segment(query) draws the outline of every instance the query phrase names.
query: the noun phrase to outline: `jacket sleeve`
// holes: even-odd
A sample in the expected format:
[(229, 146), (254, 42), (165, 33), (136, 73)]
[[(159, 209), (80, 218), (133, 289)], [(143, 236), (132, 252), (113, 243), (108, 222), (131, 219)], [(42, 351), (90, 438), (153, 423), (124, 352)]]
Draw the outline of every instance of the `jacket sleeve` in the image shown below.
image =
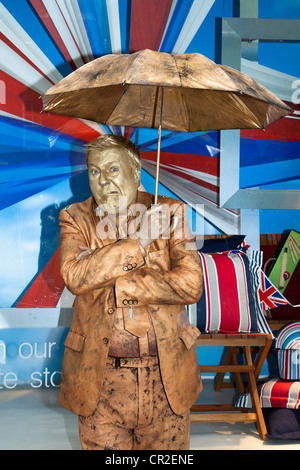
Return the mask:
[(79, 226), (73, 218), (66, 210), (61, 210), (60, 215), (61, 234), (60, 243), (60, 271), (67, 288), (76, 295), (85, 293), (93, 289), (102, 287), (113, 283), (118, 277), (126, 275), (129, 269), (134, 270), (145, 264), (143, 255), (144, 251), (139, 241), (130, 238), (119, 241), (94, 250), (92, 254), (85, 256), (79, 260), (75, 260), (81, 251), (79, 246), (82, 245), (88, 246), (89, 242), (85, 238), (83, 233)]
[(147, 267), (130, 272), (125, 277), (121, 277), (116, 280), (115, 287), (115, 295), (117, 307), (121, 307), (129, 304), (138, 306), (142, 305), (153, 304), (163, 305), (164, 304), (173, 305), (180, 304), (185, 305), (197, 302), (201, 296), (203, 287), (203, 278), (201, 265), (199, 256), (191, 240), (187, 220), (185, 216), (186, 210), (184, 205), (180, 203), (179, 210), (176, 215), (179, 216), (180, 223), (175, 233), (170, 236), (169, 243), (169, 248), (171, 263), (171, 269), (163, 271)]

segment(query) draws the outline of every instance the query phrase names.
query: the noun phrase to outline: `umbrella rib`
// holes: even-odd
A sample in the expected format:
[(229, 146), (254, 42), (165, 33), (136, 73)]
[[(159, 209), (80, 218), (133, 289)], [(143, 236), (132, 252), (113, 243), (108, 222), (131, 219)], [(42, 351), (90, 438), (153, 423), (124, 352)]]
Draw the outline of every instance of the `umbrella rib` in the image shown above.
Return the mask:
[(106, 124), (107, 122), (110, 118), (112, 115), (114, 111), (118, 105), (121, 99), (126, 92), (129, 86), (129, 84), (126, 84), (126, 85), (123, 90), (118, 99), (114, 105), (110, 114), (106, 120)]
[(155, 128), (155, 120), (156, 114), (158, 103), (158, 96), (160, 87), (158, 86), (157, 85), (156, 90), (154, 103), (152, 119), (151, 128)]
[[(256, 122), (258, 126), (258, 128), (262, 129), (266, 126), (263, 126), (261, 121), (255, 114), (249, 106), (243, 101), (242, 96), (244, 96), (237, 92), (233, 92), (233, 93), (240, 102), (243, 103), (244, 106), (246, 106), (247, 110), (252, 117), (253, 122)], [(267, 102), (262, 99), (256, 99), (258, 98), (254, 99), (257, 101), (261, 101), (261, 102), (265, 103)]]
[[(176, 61), (175, 58), (174, 54), (170, 54), (173, 59), (174, 63), (177, 70), (180, 81), (180, 84), (181, 86), (177, 88), (180, 88), (180, 93), (182, 101), (182, 105), (184, 109), (184, 115), (186, 118), (188, 114), (183, 92), (182, 91), (183, 86), (182, 83), (181, 74)], [(188, 128), (188, 132), (190, 132), (190, 126), (189, 119), (186, 119), (186, 128)]]

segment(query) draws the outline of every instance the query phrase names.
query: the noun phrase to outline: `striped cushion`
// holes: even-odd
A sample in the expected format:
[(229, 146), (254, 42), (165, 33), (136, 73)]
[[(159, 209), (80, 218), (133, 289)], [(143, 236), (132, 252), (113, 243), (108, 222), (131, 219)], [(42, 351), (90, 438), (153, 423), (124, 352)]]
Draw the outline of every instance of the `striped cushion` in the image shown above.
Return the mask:
[(260, 393), (260, 402), (262, 408), (278, 407), (296, 409), (300, 408), (300, 382), (296, 381), (285, 381), (278, 378), (274, 378), (265, 383), (261, 388)]
[(285, 380), (300, 380), (300, 322), (294, 322), (285, 326), (280, 330), (277, 338), (275, 344), (275, 349), (277, 352), (277, 354), (279, 377)]
[(201, 332), (212, 333), (218, 332), (225, 333), (237, 333), (241, 332), (246, 333), (258, 331), (256, 312), (255, 294), (253, 290), (249, 261), (249, 259), (245, 252), (241, 250), (227, 252), (206, 254), (199, 252), (203, 270), (204, 278), (204, 287), (202, 296), (200, 300), (197, 304), (197, 326)]

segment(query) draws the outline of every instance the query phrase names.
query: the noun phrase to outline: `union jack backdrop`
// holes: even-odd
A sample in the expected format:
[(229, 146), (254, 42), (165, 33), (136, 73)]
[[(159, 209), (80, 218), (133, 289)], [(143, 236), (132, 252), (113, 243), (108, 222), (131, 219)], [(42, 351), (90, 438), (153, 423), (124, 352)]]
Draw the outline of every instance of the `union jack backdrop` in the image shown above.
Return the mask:
[[(0, 307), (30, 308), (67, 306), (72, 305), (73, 299), (65, 290), (59, 274), (59, 237), (58, 214), (63, 207), (73, 202), (86, 199), (90, 194), (86, 175), (85, 148), (88, 142), (103, 133), (121, 133), (135, 141), (141, 150), (143, 160), (142, 181), (145, 190), (153, 192), (156, 151), (157, 131), (119, 127), (110, 128), (90, 121), (43, 113), (41, 95), (52, 85), (82, 65), (107, 53), (132, 53), (146, 48), (175, 53), (200, 52), (215, 61), (216, 17), (233, 17), (235, 1), (229, 0), (0, 0), (0, 60), (1, 64), (0, 81), (1, 197), (0, 213), (2, 254), (1, 258)], [(257, 58), (246, 57), (242, 58), (242, 71), (258, 79), (263, 76), (263, 84), (296, 110), (294, 117), (285, 118), (263, 131), (241, 131), (240, 187), (277, 187), (287, 189), (299, 189), (299, 129), (299, 104), (292, 102), (292, 92), (297, 93), (297, 76), (300, 61), (278, 61), (275, 46), (265, 53), (262, 45)], [(239, 233), (239, 211), (223, 209), (218, 206), (220, 153), (219, 132), (201, 132), (189, 134), (164, 131), (162, 137), (160, 184), (159, 192), (186, 201), (193, 216), (197, 205), (204, 204), (204, 230), (206, 234), (223, 233)], [(284, 4), (286, 12), (297, 17), (299, 10), (296, 0), (287, 0)], [(260, 14), (267, 18), (271, 10), (265, 11), (264, 2), (260, 2)], [(274, 216), (270, 232), (277, 233), (278, 220)]]

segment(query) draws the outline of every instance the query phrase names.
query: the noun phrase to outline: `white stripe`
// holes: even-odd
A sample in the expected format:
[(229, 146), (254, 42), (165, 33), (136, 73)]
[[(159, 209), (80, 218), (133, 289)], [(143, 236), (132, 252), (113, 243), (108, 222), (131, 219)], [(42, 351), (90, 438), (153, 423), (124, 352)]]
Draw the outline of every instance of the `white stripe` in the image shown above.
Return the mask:
[(158, 50), (160, 50), (161, 46), (162, 45), (167, 31), (173, 14), (178, 0), (173, 0), (172, 5), (170, 9), (170, 10), (167, 22), (165, 28), (160, 45)]
[(292, 383), (290, 388), (289, 393), (287, 408), (292, 408), (296, 409), (300, 407), (300, 395), (299, 397), (300, 391), (300, 382), (298, 382), (296, 381)]
[(73, 27), (72, 31), (85, 58), (89, 61), (93, 60), (94, 58), (93, 54), (82, 16), (77, 0), (65, 0), (66, 7), (68, 11), (71, 24), (72, 22)]
[(292, 96), (295, 92), (295, 88), (293, 88), (293, 84), (297, 79), (296, 77), (280, 72), (246, 59), (241, 59), (241, 70), (242, 72), (256, 80), (274, 94), (282, 100), (292, 102)]
[[(32, 39), (20, 25), (10, 13), (6, 9), (0, 2), (0, 28), (4, 35), (30, 60), (46, 75), (55, 83), (63, 78), (63, 77), (40, 48), (36, 45)], [(1, 57), (1, 62), (4, 62), (2, 55)]]
[(72, 308), (75, 298), (75, 296), (65, 287), (56, 306), (56, 308)]
[(2, 63), (2, 70), (14, 78), (37, 92), (42, 95), (52, 86), (52, 83), (45, 78), (6, 44), (0, 40), (0, 55)]
[(197, 304), (187, 305), (189, 319), (190, 323), (197, 327)]
[(236, 274), (238, 294), (239, 303), (240, 317), (239, 331), (246, 332), (250, 331), (251, 325), (250, 313), (249, 308), (249, 301), (247, 289), (247, 280), (245, 274), (245, 268), (243, 262), (238, 254), (231, 254), (231, 256), (227, 256), (232, 260)]
[(18, 121), (31, 122), (29, 123), (35, 122), (24, 118), (20, 116), (19, 116), (6, 112), (2, 110), (0, 110), (0, 116), (3, 116), (18, 120)]
[(0, 328), (50, 328), (65, 327), (69, 328), (71, 324), (73, 309), (45, 308), (0, 308)]
[[(43, 0), (43, 3), (49, 14), (49, 15), (55, 26), (74, 62), (78, 68), (84, 64), (79, 52), (69, 30), (66, 25), (65, 21), (55, 0)], [(66, 10), (64, 5), (60, 1), (60, 7), (62, 4), (62, 10), (66, 15), (66, 20), (69, 19), (70, 22), (69, 16)], [(70, 24), (68, 23), (70, 29), (72, 29)]]
[(107, 132), (105, 128), (100, 124), (96, 122), (84, 119), (81, 119), (77, 118), (81, 121), (96, 131), (100, 133), (98, 134), (107, 134)]
[(300, 118), (300, 117), (299, 117), (292, 115), (287, 115), (289, 116), (285, 116), (285, 118), (291, 118), (289, 119), (299, 120)]
[(164, 165), (164, 166), (171, 168), (177, 169), (191, 176), (193, 176), (209, 183), (217, 187), (219, 186), (219, 178), (213, 175), (203, 172), (196, 170), (194, 170), (179, 166), (170, 164), (171, 165)]
[[(183, 167), (175, 165), (170, 164), (166, 164), (160, 163), (160, 168), (172, 169), (176, 169), (188, 175), (193, 176), (197, 178), (207, 182), (217, 187), (219, 182), (219, 178), (209, 174), (197, 170), (193, 170)], [(150, 163), (155, 164), (151, 161), (147, 161)]]
[(119, 9), (118, 0), (106, 0), (108, 18), (110, 33), (111, 45), (112, 49), (112, 53), (117, 54), (121, 53), (121, 39), (120, 32), (119, 13)]
[(279, 379), (278, 378), (274, 378), (263, 385), (261, 391), (260, 403), (262, 408), (270, 408), (271, 406), (271, 397), (272, 389), (275, 384)]
[[(209, 289), (206, 285), (206, 289), (207, 303), (209, 299), (210, 307), (210, 325), (209, 332), (219, 331), (221, 319), (221, 311), (220, 300), (218, 279), (216, 266), (215, 262), (211, 256), (207, 254), (201, 254), (205, 260), (207, 271), (207, 284), (209, 285)], [(212, 290), (212, 285), (214, 287)]]
[[(212, 199), (216, 197), (216, 193), (200, 187), (190, 181), (184, 180), (184, 186), (183, 183), (183, 179), (176, 175), (171, 175), (166, 170), (162, 169), (159, 176), (160, 182), (168, 188), (180, 198), (181, 198), (197, 212), (198, 212), (197, 206), (204, 204), (205, 218), (210, 223), (216, 227), (221, 231), (228, 234), (239, 234), (240, 221), (239, 223), (240, 216), (239, 211), (235, 212), (228, 210), (219, 207), (216, 200)], [(142, 164), (143, 168), (150, 174), (155, 177), (155, 164), (152, 162), (148, 162), (143, 159)], [(200, 189), (201, 194), (198, 193)]]
[(214, 0), (194, 0), (188, 15), (177, 40), (175, 44), (172, 52), (177, 53), (185, 53), (185, 52), (210, 10), (214, 3)]

